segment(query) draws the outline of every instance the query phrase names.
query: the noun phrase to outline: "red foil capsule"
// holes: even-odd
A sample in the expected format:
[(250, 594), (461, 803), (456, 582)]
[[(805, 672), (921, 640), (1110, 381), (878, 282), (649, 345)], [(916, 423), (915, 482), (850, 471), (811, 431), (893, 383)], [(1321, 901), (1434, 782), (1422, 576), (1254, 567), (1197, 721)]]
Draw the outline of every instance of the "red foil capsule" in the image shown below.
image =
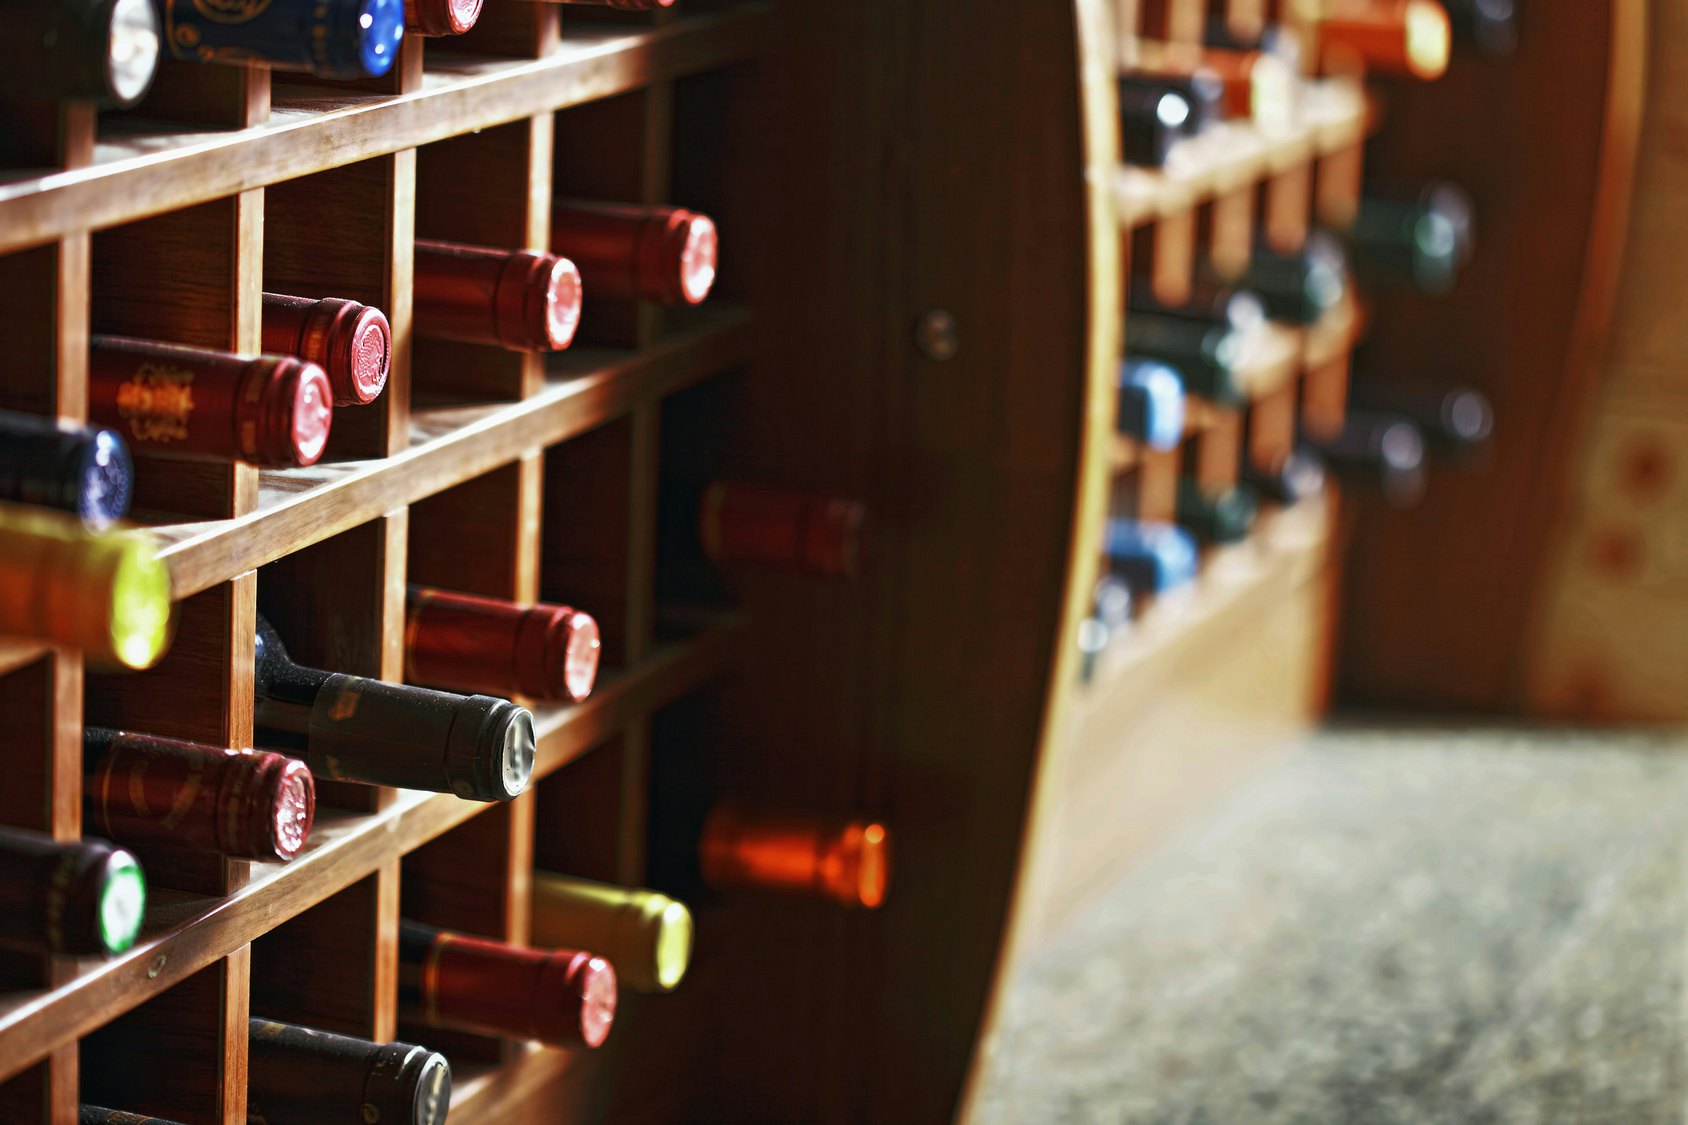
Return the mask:
[(483, 7), (482, 0), (405, 0), (405, 26), (407, 31), (426, 36), (438, 37), (464, 34), (475, 26)]
[(212, 747), (188, 741), (122, 732), (91, 730), (86, 735), (84, 801), (88, 822), (101, 834), (129, 844), (153, 843), (263, 860), (291, 860), (299, 853), (309, 834), (314, 816), (314, 777), (305, 763), (278, 753)]
[(332, 420), (332, 393), (327, 375), (317, 365), (289, 355), (262, 355), (251, 359), (221, 351), (164, 344), (115, 336), (92, 337), (89, 376), (89, 418), (119, 431), (137, 452), (222, 460), (242, 460), (269, 467), (299, 467), (316, 463), (325, 448)]
[(551, 351), (565, 349), (573, 338), (580, 316), (582, 281), (574, 262), (558, 255), (539, 251), (494, 249), (418, 239), (415, 245), (415, 324), (418, 335), (494, 345), (520, 351)]
[(843, 498), (813, 495), (787, 489), (740, 483), (713, 482), (704, 492), (699, 513), (699, 536), (706, 556), (720, 564), (753, 563), (793, 569), (827, 577), (851, 577), (859, 573), (866, 508), (860, 502)]
[(717, 228), (708, 216), (682, 208), (641, 206), (561, 200), (552, 207), (552, 248), (577, 263), (584, 283), (594, 297), (649, 300), (670, 304), (699, 304), (708, 295), (716, 276), (718, 251)]
[(314, 299), (267, 293), (263, 295), (262, 347), (266, 352), (293, 355), (321, 366), (328, 377), (336, 406), (369, 404), (379, 396), (388, 379), (391, 356), (391, 328), (386, 316), (378, 309), (354, 301), (336, 298)]
[(554, 1046), (594, 1049), (604, 1042), (614, 1021), (618, 991), (614, 970), (605, 959), (584, 951), (522, 949), (488, 939), (442, 931), (404, 920), (400, 935), (401, 1001), (407, 1015), (432, 1025), (520, 1038), (533, 1038)]
[(889, 830), (881, 823), (864, 821), (829, 823), (803, 818), (754, 817), (730, 805), (712, 810), (705, 824), (698, 848), (700, 869), (706, 883), (715, 888), (755, 887), (829, 899), (848, 906), (872, 909), (882, 904), (889, 880), (890, 856)]
[(586, 698), (593, 686), (599, 662), (600, 640), (598, 625), (590, 615), (566, 606), (547, 604), (524, 606), (501, 600), (413, 586), (407, 596), (406, 679), (434, 688), (499, 695), (518, 693), (538, 700), (574, 702)]

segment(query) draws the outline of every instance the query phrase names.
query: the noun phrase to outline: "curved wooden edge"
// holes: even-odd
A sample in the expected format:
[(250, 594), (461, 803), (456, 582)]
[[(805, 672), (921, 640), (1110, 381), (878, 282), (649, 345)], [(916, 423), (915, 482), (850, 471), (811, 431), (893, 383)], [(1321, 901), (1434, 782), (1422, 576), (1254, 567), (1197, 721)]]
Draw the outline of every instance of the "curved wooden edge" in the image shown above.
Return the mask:
[(161, 553), (171, 568), (173, 597), (180, 600), (286, 555), (577, 435), (744, 361), (752, 347), (753, 321), (747, 312), (724, 305), (707, 311), (696, 327), (639, 350), (564, 352), (552, 360), (548, 386), (534, 396), (509, 404), (464, 406), (415, 411), (412, 416), (412, 445), (391, 457), (263, 473), (258, 510), (240, 518), (153, 527), (150, 532), (165, 544)]
[[(1574, 465), (1593, 417), (1593, 406), (1603, 372), (1604, 346), (1613, 322), (1628, 237), (1630, 215), (1646, 105), (1648, 17), (1648, 0), (1611, 0), (1611, 45), (1598, 181), (1581, 286), (1559, 392), (1561, 402), (1545, 445), (1544, 465)], [(1520, 525), (1534, 532), (1533, 557), (1541, 560), (1524, 592), (1521, 652), (1527, 655), (1511, 668), (1507, 693), (1513, 710), (1529, 708), (1535, 670), (1532, 655), (1540, 653), (1556, 569), (1549, 561), (1560, 551), (1575, 497), (1568, 481), (1564, 487), (1537, 489), (1526, 500), (1536, 514)]]
[(28, 248), (81, 231), (96, 230), (551, 111), (627, 93), (647, 85), (757, 57), (767, 42), (770, 7), (756, 2), (720, 14), (694, 16), (644, 29), (572, 26), (558, 51), (540, 60), (447, 59), (429, 70), (415, 93), (372, 97), (314, 88), (301, 97), (282, 87), (266, 124), (232, 131), (186, 131), (178, 127), (124, 122), (125, 133), (101, 138), (90, 166), (0, 182), (0, 253)]
[(1053, 816), (1052, 764), (1071, 717), (1079, 671), (1078, 629), (1089, 611), (1090, 593), (1097, 578), (1115, 443), (1116, 373), (1123, 342), (1123, 261), (1113, 181), (1119, 166), (1114, 41), (1108, 0), (1075, 0), (1073, 8), (1078, 61), (1088, 229), (1088, 336), (1085, 346), (1085, 407), (1073, 504), (1063, 607), (1029, 791), (1017, 865), (992, 979), (978, 1027), (956, 1117), (958, 1121), (970, 1121), (984, 1074), (990, 1066), (998, 1019), (1012, 972), (1032, 934), (1026, 909), (1038, 880), (1039, 863), (1048, 861), (1037, 848), (1041, 828)]
[[(0, 1081), (10, 1078), (64, 1045), (119, 1016), (411, 851), (491, 807), (449, 795), (400, 790), (388, 806), (370, 815), (320, 810), (309, 845), (297, 859), (287, 865), (254, 865), (252, 880), (230, 896), (213, 898), (155, 888), (143, 939), (120, 958), (74, 962), (74, 971), (58, 988), (0, 996)], [(535, 709), (538, 756), (533, 784), (648, 715), (694, 689), (729, 664), (743, 625), (737, 617), (724, 616), (712, 628), (686, 641), (660, 646), (638, 665), (605, 680), (587, 700), (573, 706)]]

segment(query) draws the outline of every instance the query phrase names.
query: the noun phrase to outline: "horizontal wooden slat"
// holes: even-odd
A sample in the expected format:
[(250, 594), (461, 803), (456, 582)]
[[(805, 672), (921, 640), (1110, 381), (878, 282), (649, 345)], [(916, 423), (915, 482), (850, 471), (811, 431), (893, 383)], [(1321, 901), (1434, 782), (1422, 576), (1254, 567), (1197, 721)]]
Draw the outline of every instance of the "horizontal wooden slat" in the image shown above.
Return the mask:
[[(237, 893), (221, 899), (155, 890), (143, 939), (125, 955), (109, 961), (87, 960), (60, 988), (0, 996), (0, 1082), (35, 1063), (54, 1049), (111, 1020), (307, 909), (490, 807), (447, 795), (401, 790), (392, 805), (366, 816), (321, 809), (308, 847), (288, 865), (255, 865), (252, 880)], [(729, 661), (742, 625), (729, 616), (691, 640), (662, 646), (633, 668), (604, 682), (584, 703), (535, 710), (540, 747), (534, 782), (705, 682)]]
[(1366, 97), (1360, 86), (1344, 80), (1331, 79), (1309, 85), (1301, 118), (1295, 127), (1269, 134), (1248, 123), (1223, 123), (1182, 145), (1173, 162), (1162, 170), (1123, 165), (1118, 171), (1114, 187), (1115, 209), (1122, 227), (1133, 228), (1188, 210), (1215, 196), (1242, 189), (1271, 175), (1356, 144), (1365, 136), (1370, 116)]
[(183, 598), (398, 508), (515, 461), (749, 359), (753, 325), (747, 313), (726, 307), (700, 310), (699, 326), (637, 351), (569, 351), (551, 361), (548, 386), (537, 395), (514, 403), (416, 410), (412, 415), (412, 445), (385, 459), (328, 464), (263, 474), (258, 511), (242, 518), (164, 526), (152, 530), (166, 543), (164, 554), (171, 566), (174, 597)]
[(722, 14), (691, 17), (638, 31), (604, 25), (572, 25), (558, 52), (539, 60), (491, 60), (440, 52), (414, 94), (365, 96), (318, 88), (289, 87), (278, 77), (271, 120), (259, 127), (232, 131), (194, 131), (128, 119), (99, 141), (92, 166), (0, 182), (0, 253), (41, 244), (77, 231), (103, 228), (553, 110), (626, 93), (649, 84), (716, 68), (760, 55), (770, 23), (766, 4), (748, 4)]

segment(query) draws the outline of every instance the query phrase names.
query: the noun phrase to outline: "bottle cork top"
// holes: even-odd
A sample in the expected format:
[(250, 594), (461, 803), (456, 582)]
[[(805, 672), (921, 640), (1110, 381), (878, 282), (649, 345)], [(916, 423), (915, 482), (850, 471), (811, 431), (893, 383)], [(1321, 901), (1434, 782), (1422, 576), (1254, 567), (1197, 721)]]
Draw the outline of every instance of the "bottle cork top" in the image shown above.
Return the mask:
[(167, 649), (171, 634), (172, 607), (169, 572), (149, 539), (113, 536), (90, 545), (90, 550), (71, 556), (81, 563), (80, 588), (108, 590), (110, 609), (103, 638), (91, 638), (84, 647), (97, 657), (108, 655), (127, 668), (142, 669), (153, 667)]
[(157, 12), (150, 0), (116, 0), (110, 10), (109, 36), (106, 63), (106, 78), (112, 101), (117, 107), (127, 107), (138, 103), (149, 89), (157, 70), (161, 51), (161, 32)]
[(118, 954), (131, 948), (139, 934), (144, 915), (147, 896), (145, 876), (136, 858), (125, 849), (113, 849), (104, 867), (103, 880), (98, 897), (97, 916), (100, 941), (109, 953)]

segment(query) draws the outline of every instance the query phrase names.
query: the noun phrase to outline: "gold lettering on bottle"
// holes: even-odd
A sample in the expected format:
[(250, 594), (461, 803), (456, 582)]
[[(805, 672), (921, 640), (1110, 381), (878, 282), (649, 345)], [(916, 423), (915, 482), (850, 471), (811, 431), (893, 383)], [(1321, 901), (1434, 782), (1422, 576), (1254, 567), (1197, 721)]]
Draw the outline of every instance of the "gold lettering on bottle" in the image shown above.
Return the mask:
[(191, 388), (194, 377), (192, 372), (169, 364), (143, 362), (130, 379), (118, 386), (117, 405), (119, 416), (126, 421), (135, 440), (164, 444), (188, 438), (188, 422), (195, 405)]
[(193, 6), (202, 16), (217, 23), (232, 24), (245, 23), (260, 15), (270, 6), (271, 0), (192, 0)]

